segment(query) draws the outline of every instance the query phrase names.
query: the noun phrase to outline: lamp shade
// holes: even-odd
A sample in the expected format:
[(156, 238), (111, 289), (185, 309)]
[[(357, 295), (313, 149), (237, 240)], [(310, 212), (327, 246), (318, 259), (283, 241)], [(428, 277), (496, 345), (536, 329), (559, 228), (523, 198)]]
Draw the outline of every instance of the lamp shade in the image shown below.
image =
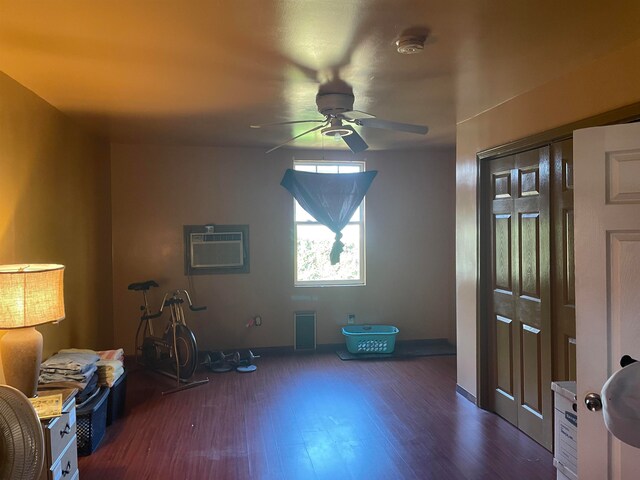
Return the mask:
[(63, 283), (64, 266), (53, 264), (22, 264), (18, 265), (0, 265), (0, 329), (9, 329), (30, 327), (46, 323), (59, 321), (65, 318)]

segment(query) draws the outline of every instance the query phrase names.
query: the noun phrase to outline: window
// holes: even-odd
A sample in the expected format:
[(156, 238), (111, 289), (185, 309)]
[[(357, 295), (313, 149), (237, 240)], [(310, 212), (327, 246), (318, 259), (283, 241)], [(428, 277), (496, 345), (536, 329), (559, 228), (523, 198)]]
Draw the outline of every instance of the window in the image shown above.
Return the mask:
[[(344, 249), (340, 257), (340, 263), (331, 266), (329, 255), (334, 241), (335, 235), (330, 229), (319, 223), (300, 206), (294, 198), (295, 211), (294, 215), (295, 229), (295, 286), (318, 286), (365, 285), (364, 244), (364, 200), (342, 232), (343, 236), (341, 240), (344, 244)], [(355, 173), (364, 171), (364, 162), (328, 162), (294, 161), (294, 170), (321, 173)]]

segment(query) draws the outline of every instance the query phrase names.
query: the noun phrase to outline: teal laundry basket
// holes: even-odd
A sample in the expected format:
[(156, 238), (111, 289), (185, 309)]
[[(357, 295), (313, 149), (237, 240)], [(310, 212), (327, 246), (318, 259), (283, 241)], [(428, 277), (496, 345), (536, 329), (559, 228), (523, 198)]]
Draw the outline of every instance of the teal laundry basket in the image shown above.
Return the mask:
[(399, 331), (397, 327), (389, 325), (350, 325), (342, 328), (342, 332), (345, 337), (347, 349), (351, 354), (366, 353), (393, 353), (395, 346), (395, 338)]

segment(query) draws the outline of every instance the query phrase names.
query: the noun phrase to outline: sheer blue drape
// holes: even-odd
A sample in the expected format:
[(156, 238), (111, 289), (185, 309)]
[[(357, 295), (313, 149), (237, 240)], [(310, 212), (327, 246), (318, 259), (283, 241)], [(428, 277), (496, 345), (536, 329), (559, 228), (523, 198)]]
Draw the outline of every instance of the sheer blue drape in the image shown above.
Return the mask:
[(288, 169), (280, 184), (291, 193), (303, 209), (311, 215), (320, 223), (326, 226), (335, 233), (335, 240), (330, 255), (331, 265), (339, 263), (344, 244), (340, 240), (342, 236), (341, 230), (346, 226), (356, 210), (361, 203), (377, 172), (373, 171), (354, 173), (339, 174), (306, 172)]

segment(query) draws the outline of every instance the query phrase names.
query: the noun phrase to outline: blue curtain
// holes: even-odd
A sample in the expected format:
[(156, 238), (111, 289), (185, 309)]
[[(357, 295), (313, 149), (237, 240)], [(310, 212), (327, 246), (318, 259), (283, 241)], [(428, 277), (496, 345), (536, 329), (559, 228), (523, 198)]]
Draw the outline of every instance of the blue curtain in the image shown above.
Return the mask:
[(335, 233), (335, 240), (330, 255), (331, 265), (339, 263), (344, 244), (340, 240), (342, 236), (341, 230), (346, 226), (363, 199), (374, 178), (377, 174), (377, 171), (341, 174), (318, 173), (299, 171), (288, 168), (280, 184), (291, 193), (303, 209), (311, 215), (320, 223), (326, 226)]

